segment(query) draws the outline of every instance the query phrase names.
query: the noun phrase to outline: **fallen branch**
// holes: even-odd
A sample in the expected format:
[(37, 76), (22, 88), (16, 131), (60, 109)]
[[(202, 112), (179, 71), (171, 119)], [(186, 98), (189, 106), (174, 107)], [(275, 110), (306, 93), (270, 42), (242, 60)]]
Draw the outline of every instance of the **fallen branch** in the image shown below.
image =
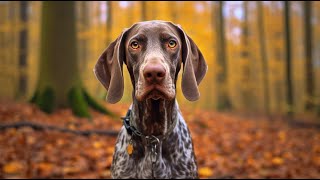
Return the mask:
[(71, 129), (54, 126), (39, 124), (31, 122), (23, 121), (19, 121), (21, 122), (9, 123), (0, 125), (0, 131), (3, 130), (10, 128), (16, 128), (29, 127), (33, 129), (38, 131), (45, 130), (50, 130), (57, 131), (65, 133), (69, 133), (78, 135), (87, 136), (95, 134), (97, 135), (110, 136), (117, 136), (119, 132), (118, 131), (110, 130), (73, 130)]

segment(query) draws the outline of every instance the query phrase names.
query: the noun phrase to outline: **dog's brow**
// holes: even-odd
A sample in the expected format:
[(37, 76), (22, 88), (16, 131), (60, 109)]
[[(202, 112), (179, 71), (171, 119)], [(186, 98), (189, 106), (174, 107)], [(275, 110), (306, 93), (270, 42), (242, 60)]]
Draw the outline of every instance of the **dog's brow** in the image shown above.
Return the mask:
[(172, 38), (177, 39), (176, 35), (172, 34), (174, 33), (167, 32), (163, 32), (161, 33), (160, 34), (160, 39), (163, 40), (168, 40)]
[(138, 41), (146, 41), (147, 39), (147, 37), (143, 34), (137, 34), (133, 36), (128, 40), (130, 41), (134, 39)]

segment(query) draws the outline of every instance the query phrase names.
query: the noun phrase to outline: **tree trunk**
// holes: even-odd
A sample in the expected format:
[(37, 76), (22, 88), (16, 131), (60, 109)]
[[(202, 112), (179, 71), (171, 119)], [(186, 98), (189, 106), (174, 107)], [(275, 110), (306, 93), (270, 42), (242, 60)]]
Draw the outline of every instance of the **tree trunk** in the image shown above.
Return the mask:
[(136, 7), (135, 8), (135, 3), (137, 2), (130, 2), (130, 4), (128, 10), (127, 24), (129, 27), (136, 22), (133, 21), (135, 21), (134, 18), (135, 20), (134, 15), (134, 11)]
[(173, 23), (177, 23), (178, 19), (178, 8), (179, 4), (178, 3), (180, 2), (173, 1), (169, 1), (171, 2), (167, 2), (169, 3), (169, 7), (171, 14), (172, 21)]
[(64, 2), (56, 1), (44, 1), (42, 9), (41, 36), (40, 69), (37, 89), (31, 101), (39, 106), (44, 111), (48, 113), (52, 112), (54, 109), (63, 107), (71, 107), (75, 115), (83, 117), (90, 117), (88, 110), (88, 105), (104, 113), (108, 113), (104, 108), (99, 106), (87, 93), (82, 86), (78, 66), (76, 40), (76, 29), (75, 6), (76, 2), (72, 1)]
[(216, 29), (216, 49), (217, 53), (216, 61), (219, 68), (219, 70), (217, 73), (216, 79), (217, 95), (217, 103), (216, 108), (219, 110), (223, 110), (230, 109), (231, 107), (231, 103), (229, 97), (227, 86), (228, 85), (227, 68), (226, 49), (225, 51), (226, 45), (225, 37), (224, 22), (223, 10), (224, 2), (219, 0), (218, 4), (218, 8), (216, 8), (216, 6), (214, 2), (212, 2), (212, 18), (216, 17), (216, 24), (212, 23), (213, 27), (213, 29)]
[(27, 67), (28, 47), (28, 30), (27, 26), (28, 20), (28, 1), (21, 1), (19, 2), (20, 6), (20, 21), (23, 26), (19, 33), (19, 69), (23, 71), (20, 71), (19, 80), (19, 92), (18, 96), (22, 96), (26, 95), (27, 87), (27, 76), (26, 71), (22, 70), (25, 69)]
[(263, 2), (259, 1), (257, 1), (258, 20), (258, 31), (259, 35), (260, 49), (262, 65), (263, 77), (264, 95), (264, 103), (265, 111), (268, 115), (270, 113), (269, 102), (269, 87), (268, 68), (268, 64), (267, 59), (268, 59), (266, 50), (265, 31), (264, 27), (263, 8)]
[[(84, 70), (88, 65), (89, 53), (88, 38), (81, 38), (77, 48), (78, 49), (80, 50), (79, 54), (80, 58), (81, 56), (80, 70)], [(89, 11), (89, 6), (88, 2), (84, 1), (79, 1), (81, 2), (78, 2), (81, 8), (80, 15), (81, 18), (80, 18), (82, 26), (80, 27), (82, 27), (81, 31), (83, 32), (87, 32), (90, 28), (90, 23), (89, 16), (90, 18)]]
[(305, 40), (305, 54), (306, 58), (305, 75), (306, 81), (305, 79), (306, 85), (306, 94), (307, 98), (305, 106), (306, 110), (309, 111), (313, 109), (314, 105), (313, 103), (314, 99), (314, 75), (313, 71), (312, 54), (312, 25), (311, 21), (312, 9), (312, 1), (304, 1), (304, 10), (305, 16), (304, 14)]
[(286, 98), (287, 104), (287, 114), (290, 116), (292, 116), (293, 112), (293, 101), (292, 84), (291, 65), (291, 60), (292, 62), (291, 55), (291, 48), (290, 29), (290, 3), (289, 1), (285, 1), (284, 4), (284, 23), (285, 23), (284, 27), (285, 39), (286, 59), (286, 83), (287, 89), (286, 94), (287, 94)]
[[(107, 20), (106, 24), (107, 28), (107, 37), (106, 42), (107, 40), (106, 44), (109, 45), (112, 41), (112, 3), (111, 1), (107, 1)], [(128, 18), (130, 18), (129, 16)]]
[(249, 31), (248, 12), (249, 14), (248, 7), (248, 1), (243, 1), (243, 13), (244, 17), (242, 29), (242, 45), (241, 60), (243, 61), (241, 71), (242, 80), (241, 81), (241, 88), (240, 86), (241, 92), (242, 102), (245, 107), (246, 108), (251, 109), (252, 107), (252, 95), (250, 85), (251, 87), (250, 78), (250, 73), (251, 75), (250, 69), (250, 65), (251, 55), (249, 49)]
[(147, 2), (145, 1), (141, 1), (141, 19), (142, 21), (146, 21), (147, 19)]

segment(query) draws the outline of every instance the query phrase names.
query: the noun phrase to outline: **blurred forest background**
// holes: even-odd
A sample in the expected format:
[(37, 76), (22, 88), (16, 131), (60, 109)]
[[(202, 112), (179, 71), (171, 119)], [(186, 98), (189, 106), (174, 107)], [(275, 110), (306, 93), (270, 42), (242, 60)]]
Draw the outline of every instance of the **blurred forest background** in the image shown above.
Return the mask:
[[(72, 77), (69, 82), (77, 81), (71, 94), (83, 94), (88, 101), (94, 99), (111, 111), (123, 116), (132, 99), (131, 95), (132, 87), (129, 75), (125, 67), (125, 89), (123, 98), (118, 105), (102, 104), (107, 92), (94, 76), (93, 68), (103, 50), (126, 28), (139, 21), (159, 19), (173, 22), (180, 25), (199, 47), (208, 63), (208, 72), (200, 86), (201, 98), (195, 102), (189, 102), (183, 97), (179, 80), (177, 84), (177, 98), (190, 126), (198, 159), (200, 177), (281, 178), (320, 177), (320, 136), (319, 132), (320, 100), (320, 1), (218, 1), (214, 2), (202, 1), (78, 1), (68, 5), (64, 2), (57, 2), (55, 6), (56, 10), (63, 7), (75, 9), (74, 15), (60, 13), (49, 8), (44, 11), (52, 15), (42, 16), (44, 2), (32, 1), (0, 1), (0, 124), (26, 120), (65, 127), (72, 130), (105, 129), (119, 130), (121, 123), (91, 110), (93, 117), (91, 122), (80, 120), (73, 116), (69, 110), (55, 112), (51, 116), (28, 104), (31, 99), (38, 99), (40, 89), (45, 91), (43, 76), (49, 77), (46, 70), (61, 77), (56, 86), (68, 86), (68, 76)], [(37, 132), (32, 129), (3, 128), (0, 135), (0, 178), (13, 177), (110, 177), (110, 172), (106, 169), (110, 168), (115, 137), (90, 136), (89, 141), (84, 137), (56, 132)], [(52, 56), (43, 49), (50, 46), (50, 40), (67, 39), (76, 43), (61, 44), (62, 49), (69, 50), (76, 53), (71, 64), (61, 59), (56, 59), (60, 66), (72, 66), (76, 68), (73, 75), (40, 64), (47, 58), (52, 60), (65, 55), (63, 50), (60, 56)], [(73, 33), (43, 34), (43, 30), (53, 29), (53, 27), (65, 27), (75, 23)], [(295, 119), (296, 126), (292, 127), (280, 120), (279, 116), (290, 117), (289, 121)], [(305, 119), (317, 124), (310, 128), (304, 124)], [(41, 48), (41, 37), (49, 42)], [(79, 102), (76, 98), (71, 98), (71, 102)], [(46, 101), (35, 101), (38, 105)], [(41, 110), (52, 112), (45, 107)], [(43, 21), (44, 17), (52, 20)], [(210, 145), (205, 149), (202, 145)], [(47, 24), (52, 21), (57, 24)], [(216, 113), (222, 111), (229, 113)]]
[[(320, 53), (320, 2), (314, 2), (227, 2), (130, 2), (121, 1), (117, 2), (76, 2), (76, 24), (78, 55), (78, 64), (83, 82), (90, 93), (95, 94), (97, 98), (105, 97), (105, 91), (95, 78), (92, 70), (100, 54), (124, 29), (139, 21), (157, 19), (171, 21), (182, 26), (185, 30), (195, 41), (203, 53), (209, 67), (208, 73), (200, 87), (201, 97), (199, 101), (190, 103), (185, 100), (180, 91), (180, 84), (178, 84), (178, 99), (180, 104), (215, 110), (222, 110), (229, 109), (237, 111), (283, 114), (290, 112), (298, 114), (303, 114), (307, 112), (320, 113)], [(0, 95), (1, 99), (27, 100), (34, 93), (38, 76), (39, 66), (41, 2), (0, 2), (0, 9), (0, 54), (1, 58), (0, 79), (1, 88)], [(130, 102), (132, 89), (128, 75), (125, 71), (125, 95), (122, 102)]]

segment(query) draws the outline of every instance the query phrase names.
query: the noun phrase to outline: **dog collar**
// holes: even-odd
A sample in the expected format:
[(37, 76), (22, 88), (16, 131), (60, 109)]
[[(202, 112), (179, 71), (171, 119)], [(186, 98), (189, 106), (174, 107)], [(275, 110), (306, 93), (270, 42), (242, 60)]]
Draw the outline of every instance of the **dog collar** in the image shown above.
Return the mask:
[(177, 118), (175, 118), (173, 123), (169, 128), (167, 132), (163, 135), (158, 136), (150, 135), (145, 135), (139, 131), (138, 132), (137, 128), (132, 125), (131, 124), (132, 115), (132, 111), (133, 110), (129, 109), (125, 117), (121, 117), (121, 118), (123, 121), (123, 123), (129, 135), (131, 136), (135, 135), (140, 137), (145, 141), (147, 145), (155, 143), (159, 143), (159, 141), (161, 141), (167, 138), (169, 134), (173, 131), (176, 126), (178, 119), (179, 116), (177, 114)]
[(158, 145), (162, 146), (161, 145), (160, 142), (166, 138), (167, 138), (169, 134), (173, 131), (176, 126), (179, 116), (178, 114), (176, 119), (175, 118), (173, 123), (165, 134), (160, 136), (148, 135), (147, 136), (137, 130), (137, 128), (130, 124), (132, 117), (132, 111), (133, 110), (129, 109), (125, 117), (120, 118), (123, 119), (123, 123), (128, 133), (131, 137), (131, 138), (127, 147), (127, 152), (130, 156), (133, 152), (133, 146), (132, 137), (135, 135), (140, 137), (142, 141), (143, 144), (147, 146), (150, 152), (152, 177), (155, 179), (154, 175), (154, 171), (153, 167), (159, 156), (158, 155), (160, 150)]

